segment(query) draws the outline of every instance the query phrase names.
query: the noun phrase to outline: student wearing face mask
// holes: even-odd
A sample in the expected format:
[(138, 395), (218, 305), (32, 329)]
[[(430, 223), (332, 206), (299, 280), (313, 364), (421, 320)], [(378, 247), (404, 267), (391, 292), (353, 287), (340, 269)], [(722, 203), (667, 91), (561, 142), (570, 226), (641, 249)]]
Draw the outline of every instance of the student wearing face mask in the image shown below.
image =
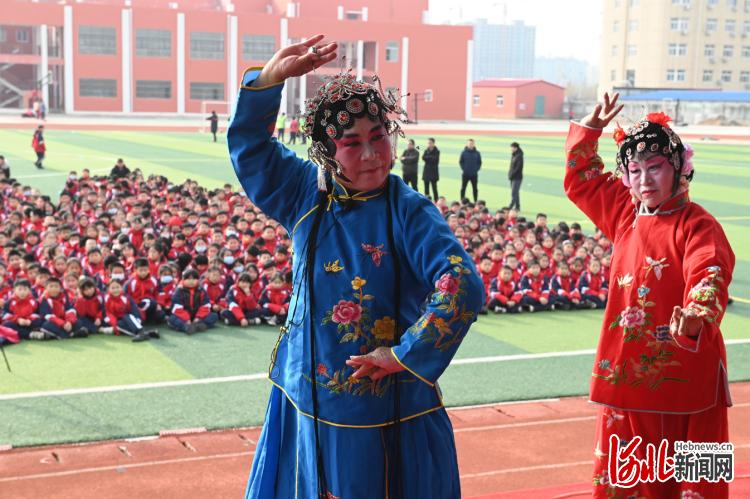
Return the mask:
[(171, 264), (164, 264), (159, 269), (159, 275), (157, 297), (157, 302), (164, 312), (171, 311), (171, 298), (176, 288), (175, 271)]
[(727, 375), (727, 356), (720, 326), (727, 304), (735, 258), (720, 223), (701, 206), (690, 199), (689, 188), (693, 175), (692, 151), (669, 125), (671, 118), (662, 113), (650, 113), (626, 130), (617, 125), (613, 136), (617, 145), (616, 173), (605, 172), (602, 160), (597, 154), (599, 138), (603, 130), (621, 110), (616, 93), (612, 99), (605, 92), (604, 101), (579, 123), (571, 123), (566, 145), (567, 156), (564, 185), (567, 195), (616, 246), (611, 263), (610, 274), (613, 284), (608, 291), (603, 323), (591, 379), (590, 401), (600, 404), (594, 473), (595, 497), (627, 496), (728, 498), (727, 481), (687, 483), (673, 480), (642, 482), (624, 487), (613, 484), (608, 471), (608, 455), (619, 452), (619, 442), (641, 438), (640, 459), (648, 444), (657, 447), (665, 439), (670, 459), (674, 441), (728, 442), (727, 407), (731, 405)]

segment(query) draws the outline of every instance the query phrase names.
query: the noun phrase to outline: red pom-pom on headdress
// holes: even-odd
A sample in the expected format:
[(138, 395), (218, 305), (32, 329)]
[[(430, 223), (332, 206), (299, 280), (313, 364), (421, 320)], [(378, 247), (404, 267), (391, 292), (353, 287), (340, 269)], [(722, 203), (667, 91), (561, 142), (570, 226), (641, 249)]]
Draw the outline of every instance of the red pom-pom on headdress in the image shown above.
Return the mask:
[(627, 135), (623, 128), (617, 122), (616, 127), (613, 136), (614, 140), (618, 146), (623, 142)]
[(669, 127), (669, 122), (672, 121), (672, 118), (662, 112), (658, 112), (654, 113), (650, 113), (646, 116), (646, 120), (650, 122), (658, 124), (664, 127)]

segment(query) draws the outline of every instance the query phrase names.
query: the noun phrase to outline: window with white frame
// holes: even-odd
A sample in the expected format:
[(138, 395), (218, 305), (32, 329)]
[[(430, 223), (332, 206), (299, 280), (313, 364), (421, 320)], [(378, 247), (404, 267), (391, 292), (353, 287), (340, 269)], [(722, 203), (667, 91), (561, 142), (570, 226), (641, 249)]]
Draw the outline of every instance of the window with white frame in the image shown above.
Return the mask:
[(31, 38), (30, 33), (30, 28), (26, 27), (16, 27), (16, 42), (21, 43), (29, 43)]
[(611, 48), (611, 56), (617, 56), (618, 49), (617, 45), (612, 45)]
[(687, 51), (687, 44), (682, 44), (670, 43), (668, 46), (668, 55), (673, 56), (682, 56), (686, 55)]
[(732, 45), (724, 45), (722, 55), (724, 57), (732, 57), (733, 55), (733, 50), (734, 46)]
[(385, 62), (398, 62), (399, 56), (399, 46), (398, 42), (392, 41), (386, 42), (385, 55)]
[(171, 99), (171, 81), (165, 80), (166, 81), (158, 80), (136, 80), (136, 98), (157, 99)]
[(740, 71), (739, 81), (743, 83), (749, 83), (750, 81), (750, 71)]
[(690, 6), (690, 0), (672, 0), (672, 4), (674, 5), (678, 5), (688, 7)]
[(725, 22), (725, 31), (728, 33), (734, 33), (736, 28), (736, 20), (734, 19), (727, 19)]
[(619, 30), (619, 21), (613, 21), (612, 27), (612, 31), (614, 32), (618, 32)]
[(243, 60), (251, 60), (266, 61), (271, 59), (276, 50), (276, 39), (274, 35), (243, 35)]
[(136, 29), (136, 55), (143, 57), (171, 57), (172, 37), (170, 30), (152, 29)]
[(670, 29), (673, 31), (687, 31), (689, 26), (689, 18), (682, 18), (674, 17), (670, 19)]
[(634, 44), (629, 44), (627, 47), (627, 55), (630, 56), (636, 56), (637, 54), (637, 46)]
[(117, 97), (117, 80), (113, 79), (104, 79), (82, 78), (79, 81), (79, 95), (82, 97), (89, 97), (112, 98)]
[(637, 31), (638, 27), (638, 21), (636, 20), (632, 20), (628, 21), (628, 32), (633, 32)]
[(732, 8), (736, 8), (738, 3), (738, 1), (736, 0), (727, 0), (727, 6)]
[(704, 82), (708, 82), (713, 81), (713, 70), (703, 70), (702, 81)]
[(717, 28), (718, 22), (716, 18), (708, 18), (706, 21), (706, 26), (705, 28), (707, 33), (711, 33), (715, 32)]
[(78, 50), (80, 54), (105, 55), (112, 55), (116, 54), (117, 43), (116, 38), (116, 29), (112, 27), (92, 26), (80, 25), (78, 31)]
[(675, 70), (673, 69), (667, 69), (666, 76), (666, 80), (669, 81), (675, 81)]
[(745, 58), (750, 58), (750, 46), (742, 46), (741, 53), (742, 57)]
[(479, 106), (480, 104), (480, 96), (475, 94), (474, 96), (473, 94), (473, 106)]
[(726, 82), (731, 82), (732, 76), (732, 71), (730, 70), (723, 70), (721, 74), (721, 81)]
[(718, 0), (707, 0), (707, 5), (709, 8), (713, 8), (714, 7), (718, 4)]
[(750, 20), (745, 20), (743, 23), (743, 34), (750, 34)]
[(639, 0), (629, 0), (629, 6), (631, 7), (635, 7), (639, 5)]
[(496, 106), (499, 107), (503, 107), (504, 105), (504, 96), (502, 95), (496, 95)]
[(610, 80), (613, 81), (616, 79), (616, 70), (612, 69), (610, 75)]
[(224, 59), (225, 50), (224, 33), (218, 32), (190, 32), (190, 59), (217, 60)]
[(190, 99), (197, 100), (224, 100), (224, 83), (198, 82), (190, 82)]
[(706, 44), (704, 47), (704, 56), (709, 57), (714, 57), (715, 55), (715, 45), (713, 44)]
[(685, 81), (686, 77), (686, 70), (684, 69), (678, 69), (676, 72), (676, 81)]
[(633, 69), (626, 69), (625, 74), (625, 78), (631, 86), (635, 86), (635, 70)]

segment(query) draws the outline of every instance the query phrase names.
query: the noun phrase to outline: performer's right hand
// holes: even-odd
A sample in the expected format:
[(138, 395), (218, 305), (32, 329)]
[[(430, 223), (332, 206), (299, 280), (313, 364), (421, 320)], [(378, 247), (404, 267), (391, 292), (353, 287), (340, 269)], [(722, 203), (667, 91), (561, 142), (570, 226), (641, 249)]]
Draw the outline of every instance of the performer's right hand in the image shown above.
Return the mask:
[[(592, 113), (581, 119), (580, 123), (581, 125), (593, 128), (605, 128), (616, 115), (623, 109), (624, 105), (615, 106), (619, 97), (619, 93), (615, 93), (611, 100), (608, 93), (604, 92), (604, 106), (600, 103), (597, 104)], [(599, 116), (603, 112), (605, 116)]]
[(272, 58), (266, 63), (259, 77), (252, 83), (252, 87), (261, 87), (282, 82), (288, 78), (303, 75), (335, 59), (337, 46), (336, 41), (325, 44), (320, 43), (324, 39), (324, 35), (318, 34), (302, 42), (285, 47), (276, 52)]

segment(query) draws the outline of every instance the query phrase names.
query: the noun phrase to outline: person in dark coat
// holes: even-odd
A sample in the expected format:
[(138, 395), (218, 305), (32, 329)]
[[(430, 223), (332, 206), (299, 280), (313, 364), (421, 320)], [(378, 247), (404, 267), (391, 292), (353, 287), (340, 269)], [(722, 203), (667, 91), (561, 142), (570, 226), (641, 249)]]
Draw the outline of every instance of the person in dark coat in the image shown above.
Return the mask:
[(127, 177), (131, 173), (129, 169), (124, 162), (123, 158), (118, 158), (117, 162), (113, 167), (111, 171), (109, 176), (112, 180), (116, 180)]
[(211, 115), (205, 120), (210, 120), (210, 130), (213, 136), (213, 141), (215, 142), (217, 141), (218, 123), (219, 118), (215, 110), (212, 110)]
[(518, 211), (520, 211), (520, 188), (523, 176), (523, 151), (517, 142), (510, 143), (512, 153), (510, 167), (508, 175), (511, 184), (512, 198), (509, 206), (510, 210), (514, 208)]
[(428, 145), (422, 156), (424, 163), (422, 178), (425, 188), (425, 195), (430, 199), (430, 187), (431, 185), (434, 196), (433, 200), (437, 201), (438, 198), (437, 183), (439, 179), (439, 165), (440, 153), (439, 149), (435, 146), (435, 142), (434, 138), (428, 138)]
[(417, 181), (418, 175), (418, 171), (419, 153), (415, 146), (415, 143), (413, 139), (409, 139), (407, 147), (403, 152), (400, 158), (402, 166), (402, 175), (404, 182), (418, 192), (418, 185)]
[(476, 149), (475, 143), (473, 139), (469, 139), (465, 148), (462, 152), (460, 156), (459, 164), (462, 171), (462, 183), (459, 198), (462, 202), (465, 198), (465, 193), (468, 182), (472, 184), (473, 198), (474, 202), (477, 203), (478, 191), (478, 172), (481, 168), (482, 161), (480, 152)]

